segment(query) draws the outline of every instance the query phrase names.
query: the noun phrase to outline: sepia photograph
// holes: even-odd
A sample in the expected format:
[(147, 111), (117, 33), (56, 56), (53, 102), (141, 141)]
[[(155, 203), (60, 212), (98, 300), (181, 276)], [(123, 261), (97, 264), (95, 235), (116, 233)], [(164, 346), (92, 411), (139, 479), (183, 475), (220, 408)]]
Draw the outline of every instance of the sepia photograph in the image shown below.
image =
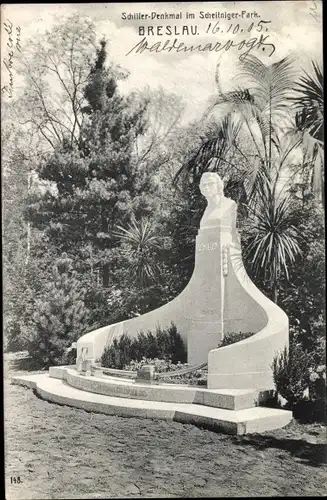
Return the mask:
[(5, 500), (153, 498), (325, 497), (327, 478), (325, 278), (324, 126), (322, 0), (265, 1), (1, 4), (1, 137), (4, 436)]

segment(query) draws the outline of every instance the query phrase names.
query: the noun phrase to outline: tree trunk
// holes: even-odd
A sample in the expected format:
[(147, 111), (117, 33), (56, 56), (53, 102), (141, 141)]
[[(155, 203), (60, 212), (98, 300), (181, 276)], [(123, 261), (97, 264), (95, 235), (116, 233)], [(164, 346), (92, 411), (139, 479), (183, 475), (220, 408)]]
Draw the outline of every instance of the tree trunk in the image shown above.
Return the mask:
[[(102, 284), (104, 288), (108, 288), (109, 284), (109, 265), (107, 262), (102, 265)], [(103, 206), (101, 206), (101, 228), (103, 233), (107, 233), (108, 231), (108, 226), (107, 219), (105, 215), (105, 211)]]
[[(31, 230), (31, 226), (30, 222), (27, 222), (27, 245), (26, 254), (25, 265), (27, 265), (29, 261), (30, 254)], [(27, 177), (27, 188), (28, 192), (29, 192), (32, 186), (32, 173), (30, 172), (28, 172)]]
[(272, 292), (272, 298), (274, 303), (277, 304), (278, 296), (278, 287), (276, 283), (273, 283)]
[(28, 222), (27, 225), (27, 243), (26, 254), (25, 265), (27, 265), (29, 261), (30, 251), (30, 247), (31, 233), (31, 229), (30, 222)]
[(104, 264), (103, 265), (102, 275), (103, 281), (103, 287), (106, 288), (109, 286), (109, 265), (110, 264), (106, 263)]

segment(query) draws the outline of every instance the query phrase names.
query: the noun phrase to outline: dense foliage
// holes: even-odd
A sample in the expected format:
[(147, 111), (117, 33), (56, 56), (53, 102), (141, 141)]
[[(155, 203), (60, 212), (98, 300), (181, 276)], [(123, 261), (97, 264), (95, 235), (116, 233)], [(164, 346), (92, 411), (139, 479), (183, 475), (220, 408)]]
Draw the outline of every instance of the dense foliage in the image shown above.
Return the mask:
[(49, 282), (45, 285), (42, 298), (37, 299), (35, 303), (35, 309), (30, 321), (25, 327), (27, 339), (27, 348), (31, 356), (42, 366), (46, 367), (68, 363), (69, 359), (69, 350), (73, 342), (77, 340), (81, 332), (85, 333), (88, 313), (83, 300), (84, 292), (76, 278), (76, 272), (72, 269), (72, 260), (63, 255), (61, 259), (57, 259), (53, 267)]
[(139, 332), (136, 338), (132, 339), (127, 334), (123, 334), (119, 339), (114, 339), (112, 344), (106, 347), (101, 357), (101, 363), (104, 367), (121, 369), (128, 365), (133, 361), (141, 361), (143, 357), (152, 359), (156, 358), (166, 360), (174, 364), (178, 362), (185, 363), (187, 357), (186, 348), (183, 341), (174, 324), (165, 329), (157, 328), (155, 333), (148, 331), (147, 333)]
[(272, 365), (275, 385), (277, 390), (288, 402), (292, 406), (297, 402), (304, 398), (304, 394), (309, 384), (309, 378), (310, 356), (297, 344), (293, 344), (289, 350), (285, 346), (284, 350), (275, 357)]
[(303, 349), (301, 345), (292, 339), (289, 349), (286, 348), (275, 356), (272, 366), (274, 380), (277, 392), (279, 394), (286, 399), (288, 408), (293, 410), (295, 415), (302, 418), (325, 421), (326, 415), (326, 365), (317, 363), (314, 354)]
[(224, 336), (222, 340), (219, 344), (219, 347), (223, 347), (232, 344), (246, 339), (254, 334), (253, 332), (227, 332)]

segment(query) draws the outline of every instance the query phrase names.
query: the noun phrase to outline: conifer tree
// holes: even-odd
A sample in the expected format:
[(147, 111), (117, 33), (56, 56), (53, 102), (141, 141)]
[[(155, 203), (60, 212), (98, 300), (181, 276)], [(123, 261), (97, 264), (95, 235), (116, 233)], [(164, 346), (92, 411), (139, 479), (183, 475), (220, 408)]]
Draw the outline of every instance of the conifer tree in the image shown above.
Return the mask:
[(114, 272), (115, 251), (114, 247), (120, 244), (113, 234), (117, 224), (125, 224), (133, 214), (142, 215), (151, 212), (151, 199), (144, 194), (149, 188), (149, 180), (135, 160), (134, 147), (136, 137), (143, 132), (145, 127), (144, 114), (147, 102), (138, 100), (133, 95), (127, 98), (121, 96), (118, 91), (117, 81), (124, 76), (123, 72), (112, 66), (105, 68), (106, 52), (106, 42), (102, 41), (94, 64), (90, 71), (88, 81), (84, 91), (87, 104), (83, 109), (85, 123), (81, 129), (78, 148), (65, 140), (38, 169), (39, 178), (48, 182), (50, 187), (42, 194), (30, 199), (27, 215), (37, 227), (45, 231), (60, 252), (64, 251), (79, 259), (86, 247), (91, 248), (95, 267), (100, 267), (104, 286), (108, 286)]
[(133, 95), (126, 99), (119, 94), (116, 80), (124, 76), (112, 67), (105, 68), (106, 52), (106, 42), (102, 41), (94, 67), (91, 69), (88, 83), (85, 89), (85, 96), (89, 104), (84, 109), (88, 116), (81, 140), (81, 150), (88, 162), (89, 176), (87, 205), (89, 211), (93, 212), (94, 221), (93, 226), (89, 228), (89, 234), (93, 241), (94, 246), (98, 248), (98, 255), (102, 262), (103, 276), (103, 283), (106, 287), (109, 282), (109, 264), (113, 256), (111, 249), (119, 243), (114, 234), (117, 224), (126, 223), (131, 217), (133, 213), (143, 214), (150, 211), (149, 200), (144, 194), (147, 181), (143, 179), (137, 166), (133, 152), (136, 138), (145, 131), (144, 112), (146, 108), (146, 101), (138, 102)]
[(52, 365), (67, 363), (67, 354), (71, 344), (77, 340), (87, 329), (88, 311), (84, 304), (84, 291), (80, 286), (79, 282), (76, 277), (76, 273), (72, 267), (72, 259), (69, 259), (65, 253), (61, 258), (57, 259), (53, 267), (51, 279), (46, 285), (44, 293), (44, 298), (36, 300), (35, 305), (35, 311), (28, 327), (29, 333), (28, 350), (31, 357), (41, 365), (46, 367)]

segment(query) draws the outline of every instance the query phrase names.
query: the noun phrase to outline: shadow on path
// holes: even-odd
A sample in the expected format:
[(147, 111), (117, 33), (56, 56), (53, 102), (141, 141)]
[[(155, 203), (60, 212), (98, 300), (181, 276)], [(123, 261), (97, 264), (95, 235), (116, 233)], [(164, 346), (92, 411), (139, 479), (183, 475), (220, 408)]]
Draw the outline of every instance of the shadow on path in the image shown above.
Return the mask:
[(327, 463), (327, 445), (322, 443), (310, 443), (302, 439), (282, 438), (253, 434), (254, 435), (239, 436), (235, 436), (233, 440), (235, 444), (244, 445), (250, 445), (260, 450), (271, 448), (280, 449), (289, 452), (295, 457), (312, 466), (319, 466), (322, 464)]
[(21, 353), (9, 354), (5, 355), (7, 365), (10, 370), (17, 371), (44, 371), (48, 369), (45, 368), (36, 361), (29, 357), (27, 353), (23, 352), (19, 352)]

